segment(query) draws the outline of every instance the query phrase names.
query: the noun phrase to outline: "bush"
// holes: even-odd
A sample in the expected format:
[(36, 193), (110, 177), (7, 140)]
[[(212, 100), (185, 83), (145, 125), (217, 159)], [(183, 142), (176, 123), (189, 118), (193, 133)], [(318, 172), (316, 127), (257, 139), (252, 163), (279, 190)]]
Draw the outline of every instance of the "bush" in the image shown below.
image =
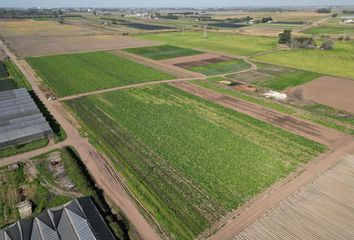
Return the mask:
[(338, 15), (339, 14), (335, 13), (333, 14), (332, 15), (333, 19), (334, 18), (338, 16)]
[(334, 45), (333, 39), (332, 41), (330, 38), (327, 38), (326, 40), (325, 38), (321, 46), (321, 49), (325, 50), (329, 50), (333, 49)]
[(297, 48), (312, 49), (316, 48), (316, 44), (313, 38), (305, 37), (298, 37), (296, 38), (292, 38), (290, 43), (290, 47), (293, 48)]

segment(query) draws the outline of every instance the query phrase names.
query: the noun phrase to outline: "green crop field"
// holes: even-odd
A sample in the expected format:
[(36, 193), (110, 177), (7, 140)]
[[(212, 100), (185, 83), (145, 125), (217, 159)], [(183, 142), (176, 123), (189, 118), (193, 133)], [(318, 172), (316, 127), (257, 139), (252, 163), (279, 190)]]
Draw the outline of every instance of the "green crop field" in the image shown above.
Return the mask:
[(337, 18), (331, 18), (324, 22), (319, 26), (312, 27), (305, 30), (304, 33), (309, 34), (315, 35), (328, 34), (350, 34), (348, 35), (354, 34), (354, 26), (351, 24), (341, 24), (342, 19), (339, 17), (335, 17)]
[(120, 86), (152, 81), (172, 79), (173, 76), (153, 69), (148, 67), (131, 61), (108, 52), (96, 52), (92, 53), (85, 53), (62, 55), (33, 58), (27, 60), (49, 87), (53, 89), (58, 96), (66, 96), (86, 92)]
[(231, 54), (237, 56), (247, 56), (272, 49), (276, 47), (277, 43), (277, 38), (240, 35), (234, 34), (221, 33), (209, 32), (206, 40), (202, 32), (187, 32), (183, 33), (177, 32), (179, 33), (167, 33), (153, 34), (139, 35), (138, 38), (163, 42), (167, 44), (187, 48), (199, 49), (207, 52), (210, 51), (218, 52), (227, 54)]
[(284, 90), (289, 87), (294, 87), (311, 81), (321, 76), (321, 74), (299, 70), (294, 70), (289, 72), (280, 74), (272, 77), (270, 77), (258, 84), (257, 85), (264, 87), (270, 88), (274, 90), (278, 90), (279, 91)]
[(235, 91), (232, 87), (229, 87), (224, 84), (218, 83), (221, 81), (225, 81), (225, 78), (210, 78), (203, 81), (197, 80), (191, 82), (197, 85), (220, 93), (229, 95), (243, 100), (249, 102), (290, 115), (330, 128), (337, 130), (350, 135), (354, 135), (354, 117), (349, 113), (334, 109), (327, 106), (316, 104), (311, 104), (307, 105), (292, 103), (290, 104), (282, 103), (261, 97), (260, 95), (244, 92)]
[(142, 56), (148, 58), (156, 60), (160, 60), (164, 59), (173, 58), (191, 55), (201, 54), (202, 52), (190, 49), (167, 45), (159, 45), (161, 46), (156, 46), (137, 48), (133, 48), (125, 49), (125, 51)]
[(156, 85), (125, 90), (71, 100), (65, 103), (77, 114), (84, 131), (88, 132), (92, 142), (114, 160), (117, 169), (121, 172), (132, 191), (172, 238), (191, 239), (195, 237), (222, 217), (226, 213), (236, 208), (261, 191), (326, 149), (321, 145), (250, 117), (196, 97), (168, 85)]
[(319, 26), (311, 28), (305, 30), (304, 33), (309, 34), (317, 35), (326, 34), (354, 34), (354, 27), (346, 26)]
[(323, 51), (319, 50), (299, 49), (276, 51), (267, 54), (254, 57), (255, 60), (261, 61), (265, 63), (270, 63), (278, 65), (290, 67), (308, 71), (315, 72), (354, 79), (354, 40), (349, 42), (335, 42), (334, 50)]
[(208, 64), (203, 66), (193, 67), (189, 70), (201, 73), (202, 73), (209, 76), (212, 75), (218, 75), (231, 73), (236, 72), (250, 68), (251, 66), (250, 64), (242, 60), (230, 60), (232, 61), (228, 61), (217, 63)]

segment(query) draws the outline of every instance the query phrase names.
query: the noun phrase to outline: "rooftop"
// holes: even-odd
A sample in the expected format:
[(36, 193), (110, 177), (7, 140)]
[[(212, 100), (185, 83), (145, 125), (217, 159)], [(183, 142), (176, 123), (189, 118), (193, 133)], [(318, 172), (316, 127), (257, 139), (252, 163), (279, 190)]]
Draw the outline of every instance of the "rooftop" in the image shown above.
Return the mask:
[(113, 240), (115, 239), (90, 197), (83, 197), (81, 198), (77, 198), (62, 206), (46, 210), (34, 218), (21, 220), (6, 228), (0, 231), (0, 240)]
[(13, 145), (20, 144), (46, 137), (52, 133), (52, 129), (25, 88), (18, 89), (0, 92), (0, 148), (7, 147)]

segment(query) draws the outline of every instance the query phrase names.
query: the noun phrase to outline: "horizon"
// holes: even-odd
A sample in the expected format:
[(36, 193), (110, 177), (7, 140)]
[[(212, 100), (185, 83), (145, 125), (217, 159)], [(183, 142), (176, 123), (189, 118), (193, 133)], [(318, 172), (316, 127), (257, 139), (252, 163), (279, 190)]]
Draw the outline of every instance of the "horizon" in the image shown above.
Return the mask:
[(277, 1), (273, 0), (262, 1), (254, 0), (245, 1), (243, 0), (236, 3), (231, 0), (223, 0), (219, 1), (209, 0), (197, 0), (192, 2), (182, 1), (170, 1), (154, 0), (152, 1), (136, 0), (125, 2), (110, 0), (103, 0), (99, 1), (95, 0), (84, 1), (78, 0), (63, 0), (59, 2), (52, 0), (14, 0), (10, 1), (4, 1), (0, 2), (0, 8), (74, 8), (88, 8), (86, 7), (95, 8), (247, 8), (258, 7), (262, 8), (271, 7), (314, 7), (347, 6), (354, 6), (354, 3), (350, 0), (326, 1), (316, 0), (307, 1), (303, 0), (294, 2), (289, 0), (284, 0), (280, 6)]

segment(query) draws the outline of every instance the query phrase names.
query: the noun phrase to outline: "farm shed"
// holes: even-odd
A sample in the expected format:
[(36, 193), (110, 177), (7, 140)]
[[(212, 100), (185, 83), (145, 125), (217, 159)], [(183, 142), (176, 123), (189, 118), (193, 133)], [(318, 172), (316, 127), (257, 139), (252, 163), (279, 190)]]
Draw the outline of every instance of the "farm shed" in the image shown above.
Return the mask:
[(23, 88), (13, 90), (0, 92), (0, 149), (13, 145), (21, 144), (47, 137), (52, 134), (52, 130), (48, 123), (27, 91)]

